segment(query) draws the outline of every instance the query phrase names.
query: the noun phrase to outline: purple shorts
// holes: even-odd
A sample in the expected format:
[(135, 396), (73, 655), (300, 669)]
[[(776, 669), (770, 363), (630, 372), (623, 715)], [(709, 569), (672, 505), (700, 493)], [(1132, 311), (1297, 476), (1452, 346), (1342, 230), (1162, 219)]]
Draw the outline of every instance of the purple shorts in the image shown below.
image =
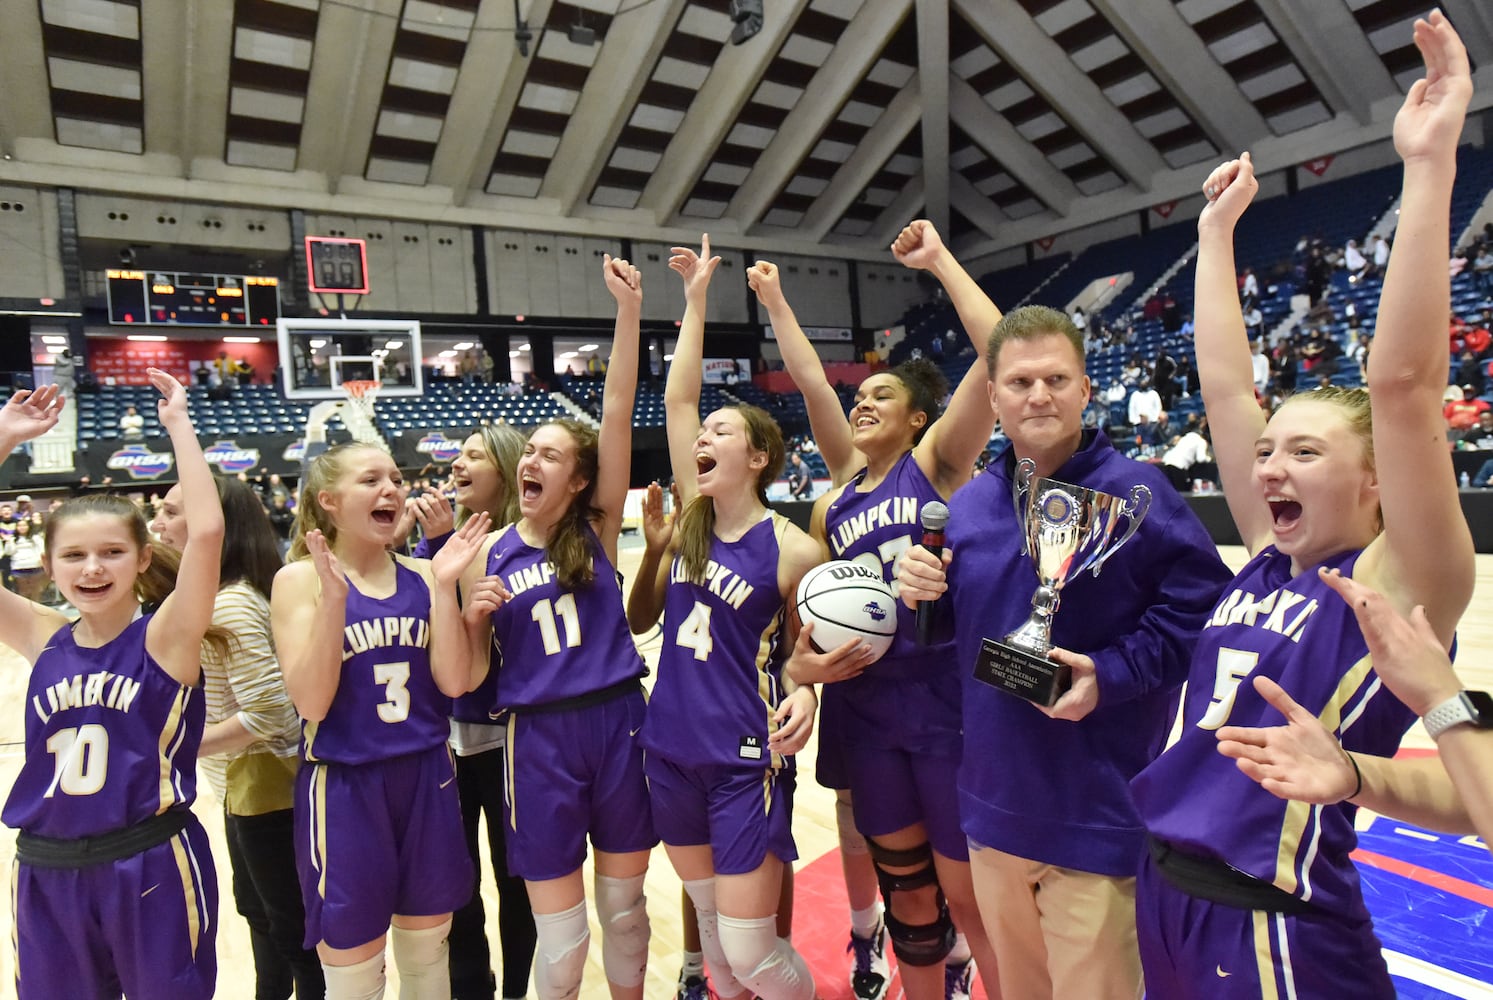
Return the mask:
[(844, 682), (823, 685), (817, 727), (818, 749), (815, 765), (815, 779), (821, 786), (838, 791), (850, 788), (850, 781), (846, 769), (844, 739), (845, 694), (841, 689)]
[(1353, 921), (1324, 911), (1295, 915), (1246, 910), (1195, 898), (1171, 885), (1147, 855), (1137, 880), (1137, 927), (1147, 1000), (1259, 1000), (1261, 996), (1298, 997), (1352, 997), (1356, 1000), (1391, 1000), (1397, 995), (1370, 921)]
[(768, 851), (786, 863), (798, 859), (791, 830), (793, 779), (791, 772), (717, 766), (691, 767), (655, 756), (648, 757), (646, 767), (655, 826), (664, 844), (676, 846), (711, 845), (715, 874), (736, 875), (753, 872), (762, 865)]
[(959, 755), (922, 754), (901, 750), (862, 746), (850, 748), (846, 756), (855, 821), (858, 832), (869, 838), (891, 834), (917, 823), (922, 823), (933, 849), (948, 859), (968, 862), (968, 839), (961, 828), (957, 783)]
[(511, 715), (507, 731), (504, 812), (509, 872), (530, 881), (544, 881), (564, 876), (580, 868), (585, 859), (587, 835), (596, 850), (614, 854), (650, 851), (656, 844), (638, 732), (643, 723), (647, 703), (640, 689), (598, 704), (552, 712), (535, 712)]
[(445, 743), (425, 751), (358, 766), (327, 763), (302, 765), (297, 777), (295, 819), (297, 864), (306, 914), (305, 948), (323, 942), (337, 949), (354, 948), (386, 933), (393, 915), (422, 916), (450, 913), (469, 902), (474, 883), (473, 865), (466, 849), (452, 759)]
[(181, 1000), (213, 997), (217, 972), (215, 944), (218, 904), (216, 878), (206, 832), (193, 816), (185, 829), (169, 840), (123, 860), (76, 869), (50, 869), (16, 863), (13, 868), (17, 993), (20, 1000), (48, 1000), (59, 997), (166, 997)]

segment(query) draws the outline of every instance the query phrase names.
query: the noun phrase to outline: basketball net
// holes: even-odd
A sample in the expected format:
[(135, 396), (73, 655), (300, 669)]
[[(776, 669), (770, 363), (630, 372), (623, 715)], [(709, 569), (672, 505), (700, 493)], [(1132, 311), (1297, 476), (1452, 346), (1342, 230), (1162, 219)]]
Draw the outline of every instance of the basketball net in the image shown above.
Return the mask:
[(374, 423), (375, 405), (382, 383), (377, 380), (349, 380), (340, 384), (346, 398), (341, 405), (341, 416), (349, 433), (355, 441), (386, 447), (383, 437)]

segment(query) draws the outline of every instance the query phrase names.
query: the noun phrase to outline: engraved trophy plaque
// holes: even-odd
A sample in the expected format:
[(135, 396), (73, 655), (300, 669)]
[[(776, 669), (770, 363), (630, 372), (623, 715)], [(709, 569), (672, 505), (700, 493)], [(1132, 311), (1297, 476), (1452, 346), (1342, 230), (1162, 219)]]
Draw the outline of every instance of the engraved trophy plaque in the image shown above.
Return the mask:
[[(1071, 683), (1071, 668), (1048, 658), (1054, 616), (1058, 609), (1061, 591), (1087, 569), (1096, 577), (1104, 563), (1132, 538), (1150, 508), (1151, 492), (1145, 485), (1135, 485), (1126, 498), (1047, 478), (1035, 479), (1035, 463), (1030, 459), (1021, 459), (1013, 485), (1013, 499), (1024, 536), (1025, 549), (1036, 569), (1039, 585), (1032, 598), (1032, 614), (1002, 641), (985, 638), (973, 673), (978, 680), (1046, 707), (1054, 704)], [(1125, 530), (1116, 536), (1123, 521)]]

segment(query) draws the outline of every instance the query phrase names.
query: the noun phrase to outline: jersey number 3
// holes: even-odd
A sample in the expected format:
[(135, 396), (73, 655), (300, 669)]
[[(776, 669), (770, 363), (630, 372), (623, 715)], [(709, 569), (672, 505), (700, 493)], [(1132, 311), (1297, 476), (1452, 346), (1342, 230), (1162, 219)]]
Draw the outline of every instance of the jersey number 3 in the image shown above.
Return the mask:
[(48, 738), (46, 747), (55, 757), (54, 776), (45, 793), (44, 798), (52, 798), (58, 789), (69, 796), (84, 796), (94, 794), (103, 788), (106, 779), (109, 741), (108, 730), (102, 725), (89, 724), (79, 727), (59, 730)]

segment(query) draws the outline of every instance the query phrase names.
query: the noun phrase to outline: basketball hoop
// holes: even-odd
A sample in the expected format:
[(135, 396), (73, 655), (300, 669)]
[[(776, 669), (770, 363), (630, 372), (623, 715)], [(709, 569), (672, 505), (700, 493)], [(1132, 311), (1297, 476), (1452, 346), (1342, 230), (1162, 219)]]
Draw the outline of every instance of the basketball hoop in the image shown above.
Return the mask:
[(348, 431), (356, 441), (386, 446), (374, 422), (375, 406), (382, 384), (380, 380), (364, 380), (343, 380), (341, 387), (346, 398), (342, 408), (344, 421)]

